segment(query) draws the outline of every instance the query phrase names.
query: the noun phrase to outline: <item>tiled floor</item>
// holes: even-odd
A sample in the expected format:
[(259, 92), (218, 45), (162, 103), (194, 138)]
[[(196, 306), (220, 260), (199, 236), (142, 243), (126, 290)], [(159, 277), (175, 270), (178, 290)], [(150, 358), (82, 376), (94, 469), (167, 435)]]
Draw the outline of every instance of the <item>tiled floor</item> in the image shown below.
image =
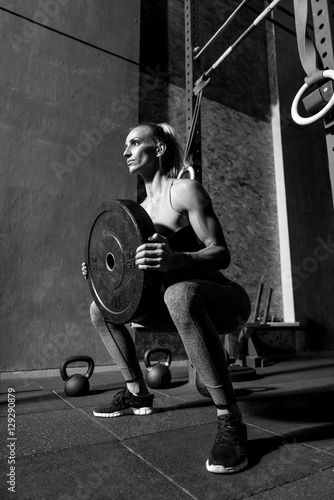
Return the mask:
[[(198, 394), (195, 387), (187, 383), (187, 371), (181, 367), (172, 368), (173, 380), (171, 389), (155, 391), (156, 413), (147, 417), (95, 418), (92, 414), (92, 408), (116, 392), (122, 385), (120, 373), (92, 374), (90, 395), (79, 398), (67, 398), (63, 391), (63, 381), (59, 378), (1, 381), (0, 423), (3, 438), (0, 499), (14, 498), (20, 500), (53, 500), (94, 499), (98, 500), (165, 499), (231, 500), (251, 497), (255, 499), (334, 499), (334, 355), (310, 356), (278, 362), (257, 370), (255, 380), (234, 383), (249, 435), (249, 468), (241, 473), (228, 476), (211, 474), (206, 471), (205, 462), (216, 433), (215, 410), (211, 402)], [(16, 418), (15, 441), (8, 440), (7, 393), (9, 387), (15, 389), (16, 403)], [(15, 444), (15, 495), (9, 491), (5, 476), (9, 473), (7, 442)]]

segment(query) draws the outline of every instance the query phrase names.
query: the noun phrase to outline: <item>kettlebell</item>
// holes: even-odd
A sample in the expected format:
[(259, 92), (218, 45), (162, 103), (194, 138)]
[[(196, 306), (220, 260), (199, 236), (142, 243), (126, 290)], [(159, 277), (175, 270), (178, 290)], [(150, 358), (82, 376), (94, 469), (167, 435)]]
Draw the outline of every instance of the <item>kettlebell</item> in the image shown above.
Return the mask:
[[(172, 378), (171, 373), (169, 369), (172, 359), (171, 353), (170, 349), (157, 347), (149, 350), (145, 353), (144, 358), (145, 365), (147, 369), (146, 378), (146, 382), (149, 387), (155, 389), (165, 388), (169, 387)], [(151, 366), (151, 355), (157, 352), (162, 352), (167, 355), (167, 359), (165, 363), (158, 362)]]
[[(74, 356), (65, 359), (62, 363), (60, 369), (60, 374), (62, 378), (65, 382), (64, 391), (67, 396), (72, 397), (84, 396), (88, 394), (89, 390), (89, 379), (93, 373), (94, 367), (94, 363), (93, 359), (88, 356), (82, 355)], [(88, 362), (88, 369), (85, 375), (79, 374), (75, 374), (69, 377), (66, 371), (67, 366), (71, 363), (80, 361)]]

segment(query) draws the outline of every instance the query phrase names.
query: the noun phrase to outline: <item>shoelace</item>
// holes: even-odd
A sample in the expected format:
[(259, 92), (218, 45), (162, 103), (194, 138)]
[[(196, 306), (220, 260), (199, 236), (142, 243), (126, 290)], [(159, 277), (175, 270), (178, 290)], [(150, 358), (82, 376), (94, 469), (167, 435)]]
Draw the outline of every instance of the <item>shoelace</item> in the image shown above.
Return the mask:
[(122, 406), (121, 407), (121, 409), (124, 405), (124, 400), (126, 396), (127, 390), (128, 389), (124, 388), (122, 390), (117, 393), (116, 394), (114, 397), (114, 401), (113, 401), (115, 406), (118, 405)]
[(227, 441), (238, 442), (244, 439), (242, 430), (238, 428), (239, 426), (234, 423), (230, 416), (229, 416), (224, 419), (218, 419), (218, 431), (215, 442)]

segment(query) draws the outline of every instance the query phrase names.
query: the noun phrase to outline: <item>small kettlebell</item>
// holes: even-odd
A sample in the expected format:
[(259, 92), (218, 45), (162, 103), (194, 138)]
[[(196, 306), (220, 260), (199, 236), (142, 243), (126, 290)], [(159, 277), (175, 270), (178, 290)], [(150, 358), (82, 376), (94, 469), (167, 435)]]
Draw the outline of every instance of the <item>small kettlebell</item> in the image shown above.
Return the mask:
[[(88, 394), (89, 390), (89, 379), (93, 373), (94, 367), (94, 363), (93, 359), (88, 356), (82, 355), (74, 356), (65, 359), (62, 363), (60, 369), (60, 374), (62, 378), (65, 382), (64, 391), (67, 396), (72, 397), (84, 396)], [(79, 374), (75, 374), (69, 377), (66, 371), (67, 366), (71, 363), (82, 361), (89, 363), (88, 369), (85, 375)]]
[[(157, 347), (149, 350), (145, 353), (144, 358), (145, 365), (147, 369), (146, 378), (146, 382), (149, 387), (154, 389), (165, 388), (169, 387), (172, 378), (171, 373), (169, 369), (172, 359), (171, 353), (170, 349)], [(152, 354), (158, 352), (162, 352), (167, 355), (167, 359), (165, 363), (158, 362), (152, 365), (150, 359)]]

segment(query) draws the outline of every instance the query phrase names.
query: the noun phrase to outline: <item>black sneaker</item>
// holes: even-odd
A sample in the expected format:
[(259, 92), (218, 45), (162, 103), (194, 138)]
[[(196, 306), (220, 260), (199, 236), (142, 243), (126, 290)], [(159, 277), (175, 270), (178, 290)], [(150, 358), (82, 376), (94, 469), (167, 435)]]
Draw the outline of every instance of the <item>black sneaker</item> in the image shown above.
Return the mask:
[(248, 464), (245, 448), (247, 439), (247, 430), (246, 426), (242, 421), (231, 414), (221, 415), (218, 418), (218, 431), (213, 448), (211, 450), (209, 458), (206, 463), (207, 470), (214, 473), (223, 474), (238, 472), (246, 468)]
[(136, 396), (129, 392), (127, 388), (125, 388), (117, 393), (116, 393), (110, 404), (98, 406), (93, 412), (94, 416), (101, 417), (115, 417), (129, 414), (140, 415), (148, 415), (153, 413), (153, 403), (154, 395), (150, 394), (146, 396)]

